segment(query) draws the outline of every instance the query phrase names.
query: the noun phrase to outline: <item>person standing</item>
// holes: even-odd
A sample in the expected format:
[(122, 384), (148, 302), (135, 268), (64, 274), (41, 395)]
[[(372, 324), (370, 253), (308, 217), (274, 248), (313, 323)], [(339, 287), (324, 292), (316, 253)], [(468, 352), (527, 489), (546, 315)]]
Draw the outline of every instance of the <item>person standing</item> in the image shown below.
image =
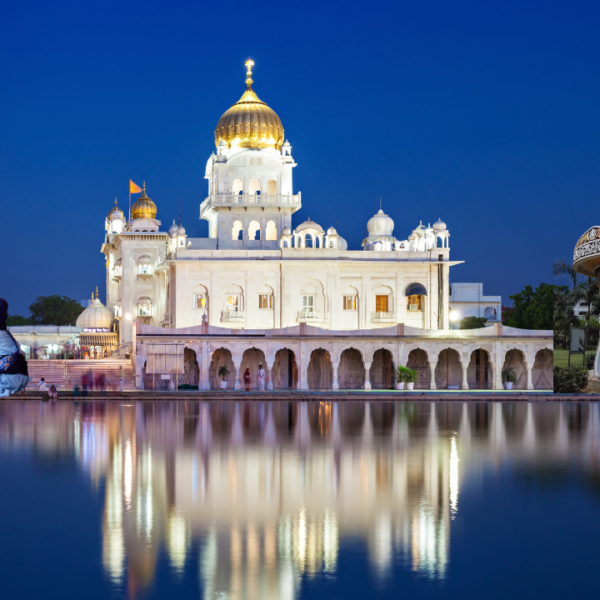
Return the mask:
[(124, 372), (122, 364), (120, 367), (120, 392), (123, 393), (124, 391)]
[(10, 333), (7, 328), (6, 321), (8, 317), (8, 302), (0, 297), (0, 397), (5, 397), (11, 394), (24, 392), (30, 381), (26, 359), (20, 348), (19, 344)]
[(250, 369), (248, 367), (244, 373), (244, 375), (245, 391), (249, 392), (250, 391), (251, 379)]
[(258, 377), (257, 378), (258, 387), (260, 391), (264, 391), (265, 389), (266, 370), (263, 367), (262, 363), (259, 363)]

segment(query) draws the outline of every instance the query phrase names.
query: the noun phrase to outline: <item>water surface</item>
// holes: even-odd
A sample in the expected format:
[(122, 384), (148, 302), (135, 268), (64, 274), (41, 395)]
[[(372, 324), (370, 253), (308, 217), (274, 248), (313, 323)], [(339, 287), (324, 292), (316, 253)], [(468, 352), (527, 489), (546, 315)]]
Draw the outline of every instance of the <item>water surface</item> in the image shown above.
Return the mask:
[(25, 598), (200, 598), (209, 599), (396, 598), (400, 597), (476, 599), (596, 597), (597, 564), (600, 535), (599, 418), (598, 403), (537, 403), (187, 402), (60, 402), (56, 404), (12, 401), (0, 404), (0, 599)]

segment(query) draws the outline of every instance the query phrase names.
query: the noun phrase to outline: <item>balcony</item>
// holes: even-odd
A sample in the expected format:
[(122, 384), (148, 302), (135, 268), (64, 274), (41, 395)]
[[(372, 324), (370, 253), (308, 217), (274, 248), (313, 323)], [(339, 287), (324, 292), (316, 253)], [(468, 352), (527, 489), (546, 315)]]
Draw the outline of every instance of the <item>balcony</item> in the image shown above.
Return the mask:
[(243, 208), (254, 207), (263, 208), (267, 207), (272, 208), (292, 208), (292, 213), (301, 208), (301, 193), (295, 195), (245, 195), (219, 194), (208, 196), (200, 206), (200, 214), (201, 218), (204, 213), (221, 207), (226, 208), (238, 207)]
[(376, 323), (395, 323), (396, 319), (395, 318), (395, 312), (371, 312), (371, 322)]
[(321, 315), (319, 312), (311, 310), (302, 310), (298, 312), (297, 318), (297, 322), (301, 323), (304, 322), (304, 323), (319, 322), (322, 320)]
[(221, 311), (221, 322), (234, 322), (238, 323), (244, 321), (245, 316), (243, 311)]

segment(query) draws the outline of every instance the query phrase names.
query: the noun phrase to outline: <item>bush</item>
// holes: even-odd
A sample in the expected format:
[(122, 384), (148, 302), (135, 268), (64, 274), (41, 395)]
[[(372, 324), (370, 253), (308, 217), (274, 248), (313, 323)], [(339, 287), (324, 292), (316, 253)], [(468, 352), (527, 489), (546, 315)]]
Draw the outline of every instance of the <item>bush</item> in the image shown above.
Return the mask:
[(586, 355), (585, 360), (585, 366), (586, 370), (591, 371), (589, 370), (594, 370), (595, 356), (595, 352), (594, 354), (590, 354)]
[(584, 368), (571, 366), (566, 368), (554, 367), (554, 393), (582, 393), (588, 385), (588, 372)]
[(463, 330), (472, 329), (476, 329), (485, 327), (487, 322), (486, 318), (474, 316), (466, 316), (460, 321), (460, 325), (459, 329)]

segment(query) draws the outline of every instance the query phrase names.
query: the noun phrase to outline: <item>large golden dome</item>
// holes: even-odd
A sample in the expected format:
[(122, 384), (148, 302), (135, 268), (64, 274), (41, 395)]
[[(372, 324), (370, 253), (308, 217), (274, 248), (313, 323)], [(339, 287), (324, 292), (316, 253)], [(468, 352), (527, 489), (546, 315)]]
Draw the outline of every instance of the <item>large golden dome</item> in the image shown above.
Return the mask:
[(251, 86), (253, 82), (251, 68), (254, 63), (250, 60), (246, 62), (247, 69), (246, 90), (238, 102), (223, 114), (218, 123), (215, 132), (215, 143), (218, 148), (220, 141), (225, 141), (228, 147), (255, 148), (271, 148), (280, 149), (284, 141), (284, 131), (281, 121), (276, 113), (265, 103), (258, 98)]
[(155, 203), (151, 199), (147, 197), (145, 187), (145, 181), (144, 183), (142, 193), (133, 205), (131, 209), (131, 219), (141, 219), (145, 218), (156, 219), (157, 209)]

